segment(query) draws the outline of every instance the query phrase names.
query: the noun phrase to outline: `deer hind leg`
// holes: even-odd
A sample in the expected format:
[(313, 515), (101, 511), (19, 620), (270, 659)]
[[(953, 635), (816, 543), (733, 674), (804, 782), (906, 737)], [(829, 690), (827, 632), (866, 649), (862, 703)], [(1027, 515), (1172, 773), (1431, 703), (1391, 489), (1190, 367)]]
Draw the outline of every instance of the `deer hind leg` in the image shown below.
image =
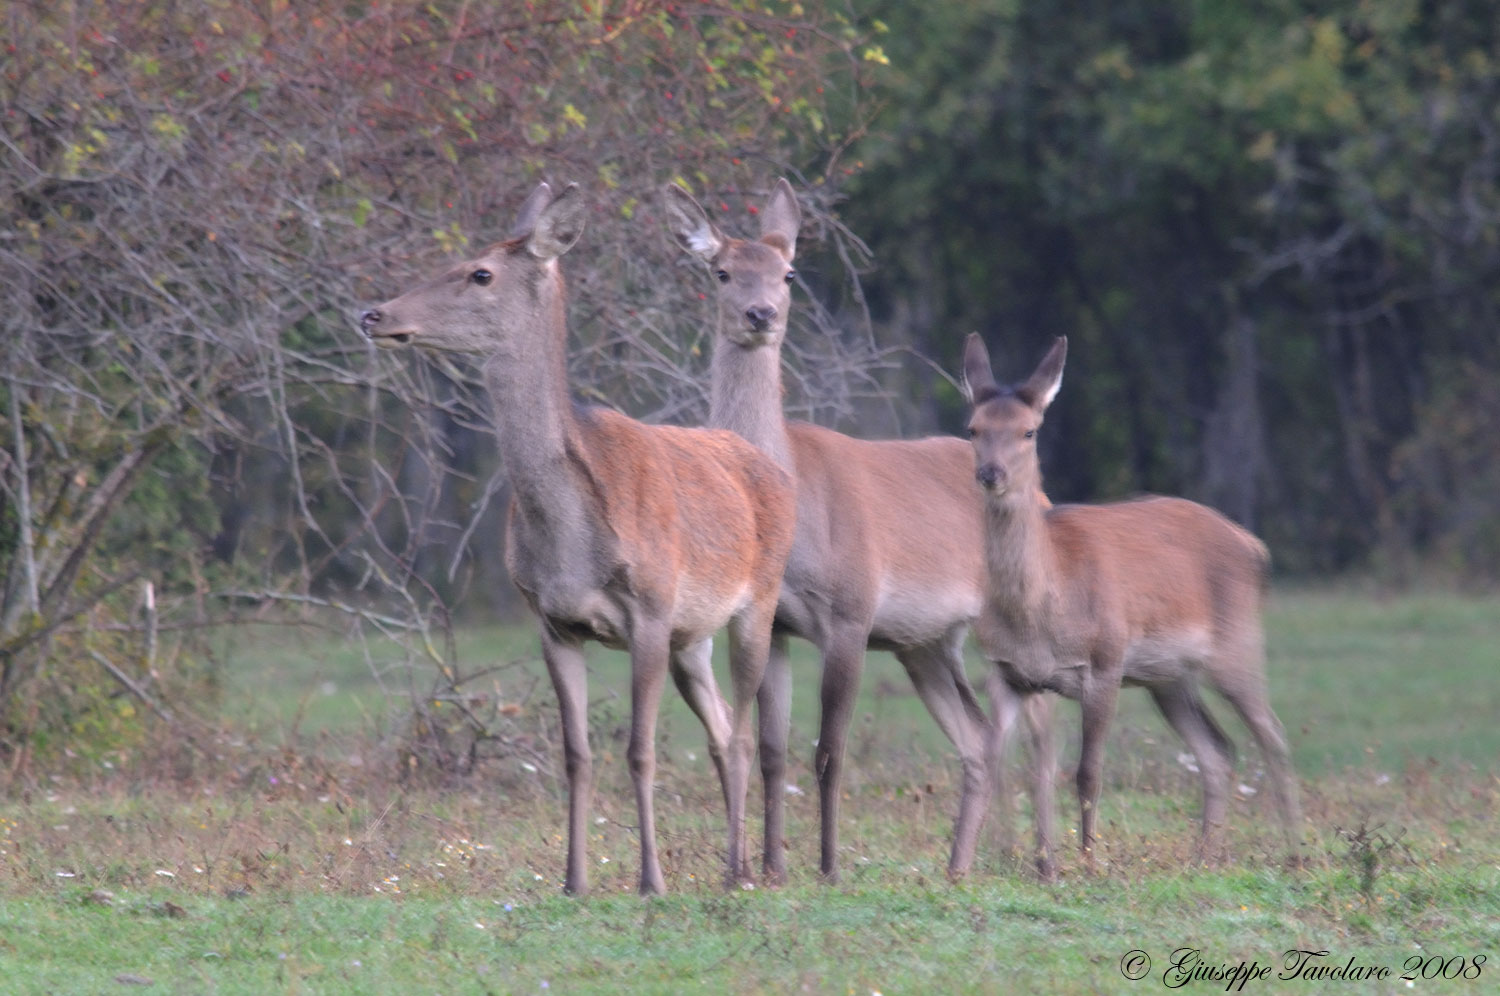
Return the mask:
[(639, 890), (642, 895), (663, 895), (666, 889), (657, 854), (654, 811), (655, 731), (661, 696), (669, 666), (670, 629), (664, 621), (651, 619), (637, 622), (633, 628), (630, 646), (632, 695), (631, 730), (627, 756), (636, 796), (639, 824), (641, 859)]
[(814, 768), (819, 784), (821, 820), (821, 842), (820, 873), (826, 882), (837, 882), (837, 832), (843, 761), (863, 664), (868, 627), (846, 624), (834, 627), (823, 645), (823, 669), (821, 689), (821, 716), (819, 738), (814, 754)]
[(978, 837), (993, 791), (988, 760), (990, 720), (984, 714), (964, 673), (961, 650), (962, 630), (955, 639), (946, 639), (941, 643), (901, 649), (895, 654), (907, 671), (920, 697), (942, 730), (958, 751), (963, 769), (962, 791), (948, 868), (949, 879), (959, 878), (967, 873), (974, 859)]
[(731, 729), (729, 708), (720, 691), (712, 669), (712, 640), (711, 637), (671, 654), (671, 671), (674, 683), (705, 729), (709, 754), (722, 787), (726, 790), (724, 800), (727, 812), (729, 775), (726, 767)]
[(560, 706), (566, 774), (569, 794), (568, 843), (564, 891), (572, 895), (584, 895), (588, 889), (586, 855), (589, 810), (592, 790), (592, 756), (588, 740), (586, 661), (580, 643), (560, 639), (544, 621), (541, 638), (543, 654)]
[(730, 643), (730, 668), (733, 693), (728, 767), (730, 776), (727, 789), (729, 829), (729, 853), (728, 884), (732, 886), (753, 879), (748, 853), (746, 815), (749, 775), (755, 748), (752, 726), (754, 706), (762, 685), (771, 648), (774, 607), (772, 603), (752, 605), (731, 619), (728, 627)]
[(1202, 827), (1197, 850), (1197, 861), (1213, 860), (1220, 830), (1224, 822), (1230, 782), (1234, 764), (1234, 749), (1232, 743), (1208, 711), (1195, 684), (1188, 678), (1169, 685), (1154, 687), (1150, 691), (1161, 713), (1196, 757), (1203, 788), (1203, 806)]
[(1249, 658), (1249, 666), (1236, 668), (1225, 678), (1215, 679), (1215, 685), (1246, 724), (1265, 758), (1283, 825), (1286, 844), (1293, 862), (1301, 862), (1300, 830), (1301, 819), (1297, 785), (1284, 728), (1271, 707), (1261, 657)]
[(783, 884), (787, 879), (784, 842), (785, 838), (786, 772), (790, 729), (791, 685), (788, 639), (785, 633), (773, 633), (766, 670), (757, 697), (759, 728), (759, 750), (764, 793), (764, 824), (763, 873), (767, 884)]

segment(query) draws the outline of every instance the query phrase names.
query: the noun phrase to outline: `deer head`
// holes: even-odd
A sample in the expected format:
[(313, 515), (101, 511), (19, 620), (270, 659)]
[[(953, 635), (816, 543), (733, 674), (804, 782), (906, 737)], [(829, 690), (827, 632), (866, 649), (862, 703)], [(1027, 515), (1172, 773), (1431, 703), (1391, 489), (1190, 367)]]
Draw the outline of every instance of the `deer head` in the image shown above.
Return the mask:
[(683, 249), (707, 263), (719, 283), (720, 331), (730, 342), (745, 348), (779, 345), (785, 334), (790, 303), (790, 285), (796, 277), (792, 265), (801, 214), (793, 191), (784, 178), (779, 180), (762, 212), (761, 236), (755, 241), (726, 237), (709, 219), (699, 203), (678, 184), (668, 184), (665, 199), (668, 229)]
[(1059, 337), (1027, 381), (1001, 388), (994, 377), (988, 352), (978, 333), (971, 333), (967, 340), (964, 361), (964, 392), (973, 407), (968, 430), (975, 452), (975, 478), (993, 500), (1011, 494), (1030, 496), (1041, 494), (1041, 475), (1035, 437), (1042, 423), (1044, 413), (1060, 389), (1067, 345), (1066, 337)]
[(576, 184), (570, 184), (554, 198), (550, 186), (543, 181), (527, 198), (506, 238), (411, 291), (362, 313), (359, 322), (363, 333), (376, 345), (390, 349), (409, 344), (447, 351), (490, 354), (528, 348), (516, 339), (545, 325), (534, 319), (548, 307), (561, 307), (561, 280), (555, 261), (575, 244), (582, 232), (586, 207)]

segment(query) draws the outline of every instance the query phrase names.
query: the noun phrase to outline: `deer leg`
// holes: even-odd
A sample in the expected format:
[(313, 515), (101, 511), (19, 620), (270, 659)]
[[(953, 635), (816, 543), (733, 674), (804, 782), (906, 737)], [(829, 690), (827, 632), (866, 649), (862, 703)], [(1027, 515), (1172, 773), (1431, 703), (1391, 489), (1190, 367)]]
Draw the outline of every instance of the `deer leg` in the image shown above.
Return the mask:
[(1196, 688), (1190, 680), (1186, 679), (1169, 685), (1152, 687), (1151, 693), (1160, 711), (1195, 756), (1203, 787), (1203, 810), (1201, 834), (1197, 848), (1197, 861), (1211, 859), (1219, 830), (1223, 825), (1233, 764), (1233, 746), (1206, 708)]
[(831, 883), (837, 881), (837, 825), (840, 802), (842, 768), (848, 730), (852, 719), (869, 628), (845, 624), (834, 628), (823, 647), (823, 669), (821, 689), (821, 716), (819, 738), (814, 755), (814, 766), (819, 784), (821, 819), (821, 845), (820, 872), (824, 880)]
[(569, 795), (568, 842), (564, 891), (572, 895), (584, 895), (588, 889), (586, 855), (589, 811), (592, 787), (592, 757), (588, 739), (586, 662), (579, 643), (560, 639), (544, 621), (541, 626), (541, 640), (544, 659), (560, 705), (566, 775)]
[(746, 809), (750, 769), (755, 749), (752, 727), (754, 705), (762, 684), (770, 651), (773, 605), (753, 605), (731, 619), (729, 624), (730, 654), (730, 670), (733, 694), (729, 758), (730, 784), (727, 790), (729, 801), (729, 861), (728, 882), (731, 886), (753, 879), (748, 854)]
[(1102, 782), (1103, 745), (1114, 714), (1120, 685), (1118, 679), (1097, 678), (1086, 686), (1080, 700), (1082, 716), (1082, 738), (1076, 784), (1080, 805), (1080, 845), (1088, 871), (1093, 872), (1095, 865), (1094, 845), (1098, 803)]
[(639, 890), (642, 895), (664, 894), (666, 890), (657, 854), (654, 811), (655, 731), (660, 699), (669, 665), (669, 628), (664, 622), (655, 619), (639, 621), (634, 627), (630, 644), (632, 696), (631, 730), (627, 758), (635, 789), (638, 813), (641, 855)]
[(791, 682), (787, 635), (783, 633), (773, 633), (766, 670), (757, 696), (759, 727), (759, 752), (764, 791), (764, 823), (763, 872), (767, 884), (783, 884), (787, 877), (784, 851), (787, 754), (790, 728)]
[(941, 644), (904, 648), (896, 654), (908, 673), (920, 697), (942, 730), (958, 751), (963, 769), (962, 791), (948, 868), (949, 878), (955, 880), (966, 874), (973, 862), (979, 832), (991, 798), (992, 787), (987, 759), (990, 722), (983, 712), (964, 673), (960, 642), (950, 639)]
[(1235, 668), (1229, 680), (1216, 680), (1215, 684), (1246, 724), (1265, 758), (1276, 796), (1290, 858), (1298, 864), (1301, 859), (1300, 827), (1301, 820), (1297, 786), (1284, 729), (1271, 707), (1263, 670), (1258, 667)]
[(1014, 790), (1011, 786), (1007, 761), (1023, 706), (1023, 697), (1008, 685), (998, 667), (991, 666), (986, 675), (986, 694), (991, 704), (993, 716), (988, 726), (987, 747), (987, 762), (991, 776), (992, 792), (998, 811), (993, 823), (993, 841), (998, 851), (1008, 859), (1015, 855), (1017, 844), (1015, 833), (1016, 810)]
[(712, 669), (712, 639), (706, 639), (671, 654), (671, 672), (676, 687), (705, 728), (709, 754), (722, 785), (728, 785), (726, 762), (730, 733), (729, 709), (721, 694)]
[(1057, 753), (1054, 732), (1054, 699), (1045, 692), (1024, 696), (1022, 706), (1030, 747), (1027, 771), (1031, 790), (1036, 828), (1036, 862), (1039, 875), (1045, 883), (1056, 880), (1055, 835), (1055, 775), (1057, 768)]

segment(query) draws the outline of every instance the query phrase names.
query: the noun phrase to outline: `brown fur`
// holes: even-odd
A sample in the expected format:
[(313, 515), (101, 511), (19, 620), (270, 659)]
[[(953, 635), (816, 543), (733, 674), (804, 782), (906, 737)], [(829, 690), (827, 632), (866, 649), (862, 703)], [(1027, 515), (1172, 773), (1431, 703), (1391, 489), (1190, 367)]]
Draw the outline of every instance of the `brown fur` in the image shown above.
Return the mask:
[[(1218, 512), (1184, 499), (1154, 496), (1106, 505), (1043, 506), (1036, 497), (1042, 481), (1034, 437), (1061, 382), (1066, 340), (1060, 340), (1028, 381), (1007, 390), (996, 385), (982, 341), (970, 335), (964, 375), (975, 403), (970, 422), (976, 475), (985, 494), (987, 595), (975, 634), (1005, 683), (1024, 695), (1050, 689), (1082, 704), (1083, 740), (1076, 782), (1081, 806), (1080, 844), (1091, 863), (1104, 741), (1122, 683), (1146, 687), (1168, 721), (1197, 756), (1205, 796), (1199, 855), (1209, 857), (1225, 813), (1234, 749), (1202, 702), (1198, 684), (1205, 681), (1225, 696), (1248, 725), (1264, 753), (1283, 816), (1289, 847), (1296, 850), (1297, 792), (1282, 727), (1268, 703), (1260, 614), (1269, 560), (1264, 544)], [(1045, 878), (1053, 876), (1051, 787), (1040, 781), (1034, 787), (1040, 868)]]
[[(559, 699), (570, 800), (566, 891), (577, 894), (587, 889), (586, 849), (592, 769), (587, 720), (587, 670), (580, 643), (587, 638), (630, 650), (632, 718), (628, 752), (640, 821), (642, 893), (666, 890), (656, 850), (653, 794), (655, 724), (662, 686), (669, 671), (709, 733), (709, 749), (720, 774), (729, 820), (729, 879), (735, 882), (747, 873), (744, 808), (752, 752), (751, 705), (767, 665), (778, 584), (792, 540), (795, 505), (789, 477), (771, 459), (729, 432), (645, 425), (611, 410), (576, 408), (569, 402), (565, 377), (565, 294), (556, 259), (573, 245), (582, 229), (583, 205), (572, 186), (555, 198), (542, 183), (524, 205), (510, 237), (445, 275), (366, 313), (360, 320), (368, 336), (381, 345), (408, 343), (479, 354), (492, 400), (500, 448), (513, 487), (506, 558), (512, 577), (540, 619), (543, 653)], [(734, 709), (726, 708), (712, 673), (709, 637), (728, 624)]]
[[(822, 810), (821, 871), (829, 880), (837, 875), (837, 820), (846, 739), (867, 647), (895, 651), (932, 715), (955, 745), (963, 766), (963, 785), (948, 873), (957, 878), (969, 869), (991, 792), (989, 724), (964, 673), (961, 642), (982, 604), (984, 569), (980, 498), (972, 486), (972, 456), (963, 441), (950, 438), (866, 441), (805, 423), (784, 420), (779, 350), (786, 334), (791, 268), (800, 213), (790, 187), (782, 179), (764, 209), (759, 240), (730, 239), (717, 229), (690, 195), (674, 185), (665, 191), (669, 225), (679, 244), (705, 262), (717, 282), (719, 319), (712, 364), (711, 423), (738, 431), (793, 472), (797, 490), (797, 532), (781, 590), (776, 641), (761, 696), (761, 751), (767, 803), (765, 869), (772, 879), (785, 875), (780, 839), (789, 695), (785, 632), (813, 641), (822, 652), (821, 723), (815, 758)], [(1051, 727), (1047, 702), (1039, 697), (1025, 715), (1036, 735)], [(1000, 688), (1001, 708), (1019, 702), (1006, 688)]]

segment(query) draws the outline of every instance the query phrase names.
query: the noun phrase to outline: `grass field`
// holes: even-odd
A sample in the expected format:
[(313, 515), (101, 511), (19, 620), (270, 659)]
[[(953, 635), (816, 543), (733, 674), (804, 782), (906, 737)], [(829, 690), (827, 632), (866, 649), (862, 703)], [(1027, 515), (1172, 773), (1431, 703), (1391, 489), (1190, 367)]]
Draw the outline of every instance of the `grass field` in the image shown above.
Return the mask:
[[(839, 885), (816, 882), (817, 811), (809, 764), (816, 727), (815, 661), (798, 656), (788, 836), (793, 879), (785, 889), (725, 892), (719, 886), (723, 833), (718, 791), (695, 719), (669, 691), (659, 740), (658, 817), (670, 897), (647, 902), (634, 896), (638, 843), (621, 736), (627, 717), (623, 658), (600, 651), (594, 658), (596, 833), (590, 845), (593, 895), (581, 901), (559, 896), (564, 802), (551, 766), (514, 758), (449, 786), (392, 777), (371, 745), (398, 725), (404, 688), (429, 682), (339, 639), (296, 644), (281, 637), (233, 647), (226, 659), (224, 707), (238, 732), (215, 763), (177, 761), (175, 772), (115, 770), (40, 784), (0, 800), (0, 993), (182, 992), (187, 993), (881, 992), (1133, 992), (1177, 982), (1187, 991), (1226, 991), (1207, 969), (1269, 968), (1241, 991), (1500, 992), (1500, 835), (1494, 831), (1500, 774), (1500, 606), (1492, 599), (1285, 590), (1274, 596), (1268, 618), (1273, 701), (1289, 732), (1304, 793), (1307, 868), (1284, 869), (1257, 757), (1242, 728), (1219, 710), (1243, 754), (1223, 866), (1190, 866), (1198, 792), (1176, 742), (1139, 692), (1126, 693), (1111, 741), (1101, 813), (1101, 871), (1089, 877), (1069, 851), (1057, 886), (1043, 886), (1015, 855), (988, 839), (975, 875), (953, 886), (943, 876), (958, 767), (891, 657), (871, 654), (850, 746)], [(521, 660), (492, 679), (545, 746), (556, 719), (527, 628), (466, 632), (460, 650), (469, 665)], [(1199, 977), (1183, 979), (1171, 960), (1180, 948), (1200, 951)], [(1076, 749), (1076, 708), (1064, 706), (1065, 762)], [(1062, 832), (1076, 825), (1076, 805), (1063, 789)], [(1288, 949), (1329, 952), (1288, 968)], [(1360, 980), (1309, 978), (1327, 964)]]

